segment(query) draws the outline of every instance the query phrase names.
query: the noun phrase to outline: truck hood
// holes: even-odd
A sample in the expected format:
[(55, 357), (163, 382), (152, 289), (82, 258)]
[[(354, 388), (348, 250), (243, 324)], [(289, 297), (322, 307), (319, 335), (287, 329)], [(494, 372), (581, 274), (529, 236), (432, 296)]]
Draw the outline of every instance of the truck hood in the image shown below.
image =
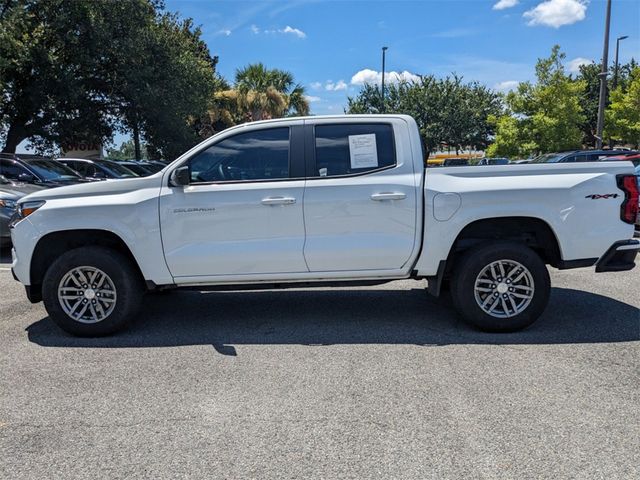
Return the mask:
[(150, 176), (137, 178), (108, 180), (97, 182), (92, 182), (67, 186), (44, 190), (32, 193), (23, 198), (22, 201), (34, 201), (71, 198), (88, 197), (124, 193), (147, 188), (160, 187), (162, 178), (162, 171)]

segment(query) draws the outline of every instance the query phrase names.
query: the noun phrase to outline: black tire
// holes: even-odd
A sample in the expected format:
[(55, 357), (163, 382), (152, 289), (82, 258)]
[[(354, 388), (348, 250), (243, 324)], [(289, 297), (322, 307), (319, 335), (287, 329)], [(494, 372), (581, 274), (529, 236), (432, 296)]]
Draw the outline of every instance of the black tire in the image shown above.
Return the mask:
[[(64, 253), (49, 267), (44, 276), (42, 288), (44, 305), (50, 317), (60, 328), (73, 335), (85, 337), (98, 337), (112, 334), (122, 329), (130, 323), (139, 309), (144, 287), (138, 271), (127, 257), (112, 249), (91, 246), (77, 248)], [(84, 323), (73, 318), (66, 313), (58, 297), (58, 287), (66, 274), (76, 268), (81, 266), (92, 267), (100, 270), (106, 274), (113, 285), (117, 296), (112, 311), (102, 319), (94, 323)]]
[[(511, 242), (499, 242), (478, 246), (467, 251), (454, 268), (451, 286), (451, 292), (454, 306), (458, 312), (466, 321), (482, 330), (490, 332), (513, 332), (526, 328), (535, 322), (544, 311), (548, 303), (550, 292), (550, 280), (548, 271), (544, 263), (537, 253), (523, 245)], [(487, 308), (491, 308), (495, 300), (487, 298), (491, 294), (499, 301), (495, 315), (505, 313), (499, 296), (510, 295), (512, 290), (500, 293), (493, 287), (509, 288), (504, 279), (498, 283), (488, 284), (482, 283), (478, 286), (484, 286), (492, 292), (476, 292), (476, 281), (484, 269), (501, 260), (517, 262), (529, 272), (528, 280), (533, 282), (533, 293), (527, 305), (519, 313), (514, 314), (517, 310), (506, 299), (507, 313), (514, 315), (507, 318), (499, 318), (486, 312), (478, 302), (488, 300)], [(512, 278), (516, 279), (522, 270), (518, 270)], [(522, 299), (512, 297), (517, 304)], [(528, 287), (518, 287), (512, 284), (516, 289)], [(513, 290), (520, 293), (524, 290)], [(475, 299), (478, 294), (479, 300)]]

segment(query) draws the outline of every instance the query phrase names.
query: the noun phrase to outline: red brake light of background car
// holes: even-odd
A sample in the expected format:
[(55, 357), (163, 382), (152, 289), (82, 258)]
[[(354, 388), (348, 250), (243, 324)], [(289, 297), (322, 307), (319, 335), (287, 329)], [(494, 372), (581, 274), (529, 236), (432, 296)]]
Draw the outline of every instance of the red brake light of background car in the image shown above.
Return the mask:
[(625, 198), (621, 206), (621, 211), (620, 216), (623, 221), (630, 224), (634, 224), (638, 215), (639, 209), (639, 195), (640, 195), (638, 187), (637, 179), (635, 175), (619, 175), (617, 178), (618, 187), (625, 192)]

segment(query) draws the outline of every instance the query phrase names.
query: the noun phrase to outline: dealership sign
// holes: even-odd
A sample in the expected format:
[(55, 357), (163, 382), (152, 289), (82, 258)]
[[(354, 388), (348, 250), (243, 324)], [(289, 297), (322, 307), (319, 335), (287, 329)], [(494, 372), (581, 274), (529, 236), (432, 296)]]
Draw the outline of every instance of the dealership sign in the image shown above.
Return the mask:
[(62, 157), (75, 158), (102, 158), (102, 144), (95, 142), (84, 142), (78, 141), (76, 142), (71, 142), (62, 145)]

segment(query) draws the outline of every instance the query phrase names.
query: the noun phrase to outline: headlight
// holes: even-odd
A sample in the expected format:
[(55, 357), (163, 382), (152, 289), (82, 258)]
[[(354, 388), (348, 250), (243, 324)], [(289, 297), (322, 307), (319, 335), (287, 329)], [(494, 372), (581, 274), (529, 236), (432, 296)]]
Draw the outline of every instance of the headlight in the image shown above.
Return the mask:
[(13, 200), (7, 199), (1, 199), (0, 197), (0, 208), (6, 208), (10, 210), (15, 210), (17, 207), (17, 202)]
[(18, 203), (16, 210), (9, 223), (9, 228), (11, 228), (15, 225), (20, 221), (28, 216), (44, 205), (46, 201), (26, 201), (28, 202)]

